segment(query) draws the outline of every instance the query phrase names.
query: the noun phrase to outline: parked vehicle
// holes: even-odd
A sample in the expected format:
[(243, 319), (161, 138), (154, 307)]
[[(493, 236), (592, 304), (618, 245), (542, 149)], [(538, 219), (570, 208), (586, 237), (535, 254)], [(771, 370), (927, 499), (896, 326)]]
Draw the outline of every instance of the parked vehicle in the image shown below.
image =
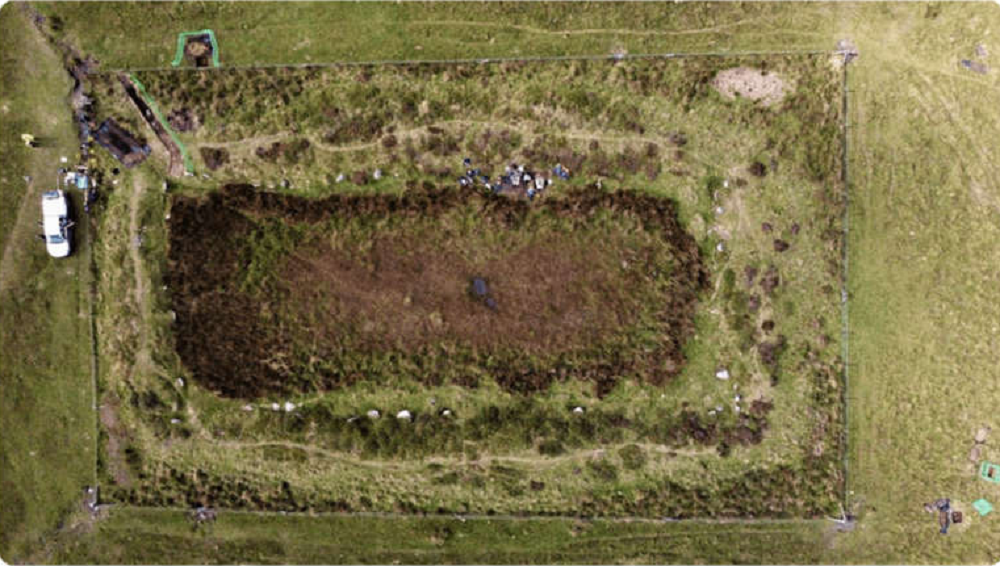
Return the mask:
[(53, 257), (60, 258), (69, 256), (71, 252), (72, 230), (74, 223), (69, 217), (69, 207), (65, 193), (61, 190), (46, 191), (42, 196), (42, 221), (43, 235), (48, 253)]

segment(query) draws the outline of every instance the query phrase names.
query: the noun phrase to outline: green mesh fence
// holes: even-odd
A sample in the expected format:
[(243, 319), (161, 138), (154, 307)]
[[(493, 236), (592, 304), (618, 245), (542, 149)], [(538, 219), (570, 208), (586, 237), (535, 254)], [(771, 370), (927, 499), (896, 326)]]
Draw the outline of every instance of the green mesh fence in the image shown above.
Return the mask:
[(160, 111), (155, 101), (147, 92), (143, 84), (133, 75), (129, 73), (129, 77), (153, 112), (160, 124), (170, 136), (179, 149), (183, 159), (185, 170), (192, 175), (194, 172), (193, 162), (186, 148)]
[(178, 35), (177, 43), (177, 47), (174, 60), (172, 62), (172, 66), (176, 67), (179, 66), (183, 59), (185, 45), (188, 37), (199, 35), (208, 35), (212, 45), (212, 61), (214, 67), (220, 67), (218, 44), (213, 30), (209, 29), (189, 32), (183, 32)]

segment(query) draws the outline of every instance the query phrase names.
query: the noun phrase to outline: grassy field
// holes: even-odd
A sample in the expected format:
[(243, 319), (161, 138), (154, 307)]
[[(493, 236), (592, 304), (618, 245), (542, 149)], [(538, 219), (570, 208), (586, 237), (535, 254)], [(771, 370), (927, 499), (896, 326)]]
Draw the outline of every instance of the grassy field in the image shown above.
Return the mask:
[(59, 562), (96, 563), (140, 563), (152, 559), (173, 563), (283, 563), (511, 563), (742, 563), (759, 561), (761, 547), (769, 549), (769, 560), (778, 563), (810, 563), (823, 559), (824, 522), (747, 524), (743, 523), (716, 524), (699, 522), (672, 523), (629, 523), (554, 519), (514, 520), (473, 519), (462, 521), (440, 518), (389, 518), (328, 516), (294, 517), (271, 515), (231, 514), (197, 533), (181, 511), (121, 509), (99, 525), (98, 537), (72, 539), (52, 561)]
[[(467, 5), (337, 5), (332, 9), (300, 4), (296, 9), (214, 4), (195, 6), (158, 5), (158, 26), (137, 26), (147, 19), (111, 3), (98, 5), (104, 20), (122, 23), (120, 38), (88, 26), (90, 5), (45, 5), (48, 14), (60, 10), (68, 35), (110, 66), (164, 66), (172, 56), (176, 31), (213, 27), (219, 35), (223, 63), (300, 62), (324, 60), (528, 54), (712, 50), (831, 49), (838, 39), (851, 38), (862, 54), (850, 70), (849, 155), (852, 202), (850, 248), (850, 491), (860, 521), (852, 533), (834, 534), (815, 524), (797, 524), (779, 532), (722, 525), (694, 532), (658, 524), (616, 524), (595, 555), (560, 554), (560, 544), (573, 534), (553, 535), (546, 523), (528, 523), (517, 539), (517, 555), (499, 535), (507, 531), (439, 519), (427, 520), (428, 530), (444, 521), (456, 533), (472, 533), (477, 549), (445, 541), (445, 552), (415, 548), (414, 553), (380, 554), (376, 543), (405, 537), (395, 519), (337, 519), (364, 534), (331, 541), (321, 522), (302, 524), (303, 518), (277, 516), (250, 540), (242, 515), (224, 516), (209, 534), (192, 532), (176, 514), (119, 509), (91, 535), (70, 541), (55, 559), (62, 561), (312, 561), (320, 552), (344, 556), (344, 561), (417, 561), (472, 562), (616, 561), (885, 562), (995, 562), (1000, 556), (1000, 525), (995, 514), (980, 520), (968, 508), (978, 496), (997, 501), (999, 489), (974, 478), (968, 458), (974, 430), (987, 424), (995, 429), (984, 456), (996, 460), (998, 377), (991, 356), (996, 347), (998, 303), (996, 230), (1000, 196), (996, 174), (999, 95), (997, 46), (988, 33), (1000, 24), (998, 7), (988, 4), (878, 4), (565, 6), (532, 5), (521, 7)], [(921, 504), (940, 496), (951, 497), (966, 513), (966, 525), (942, 537)], [(986, 44), (991, 72), (981, 76), (960, 67), (957, 60), (971, 58), (978, 43)], [(711, 554), (729, 543), (741, 549), (738, 555)], [(656, 541), (646, 553), (639, 541)], [(326, 34), (338, 24), (345, 33)], [(678, 553), (661, 554), (667, 544)]]
[[(60, 155), (72, 156), (77, 144), (65, 99), (71, 85), (61, 68), (61, 61), (17, 6), (9, 5), (0, 14), (0, 32), (6, 38), (0, 68), (0, 118), (2, 122), (0, 196), (0, 233), (5, 250), (0, 265), (0, 477), (0, 553), (6, 559), (19, 558), (46, 542), (49, 532), (80, 507), (84, 486), (94, 484), (95, 436), (90, 358), (89, 275), (88, 229), (86, 218), (78, 219), (76, 253), (68, 260), (52, 260), (35, 236), (40, 218), (40, 195), (54, 186)], [(29, 151), (18, 137), (25, 130), (42, 140), (42, 147)], [(31, 185), (23, 181), (24, 174), (33, 177)]]
[[(609, 55), (614, 52), (646, 53), (815, 49), (828, 50), (834, 47), (821, 30), (838, 13), (833, 5), (821, 5), (793, 12), (766, 5), (696, 4), (680, 7), (650, 4), (619, 8), (587, 6), (584, 10), (572, 4), (445, 4), (423, 3), (360, 5), (345, 3), (328, 6), (300, 2), (293, 7), (265, 4), (251, 11), (238, 5), (208, 4), (186, 7), (174, 4), (157, 5), (149, 11), (126, 4), (103, 4), (96, 8), (82, 3), (61, 5), (38, 3), (40, 11), (58, 16), (67, 37), (101, 60), (105, 68), (169, 67), (175, 52), (178, 32), (213, 28), (220, 44), (220, 61), (223, 66), (412, 59), (447, 59), (563, 55)], [(102, 32), (97, 34), (87, 21), (102, 21)], [(137, 20), (147, 21), (149, 25), (135, 26)]]

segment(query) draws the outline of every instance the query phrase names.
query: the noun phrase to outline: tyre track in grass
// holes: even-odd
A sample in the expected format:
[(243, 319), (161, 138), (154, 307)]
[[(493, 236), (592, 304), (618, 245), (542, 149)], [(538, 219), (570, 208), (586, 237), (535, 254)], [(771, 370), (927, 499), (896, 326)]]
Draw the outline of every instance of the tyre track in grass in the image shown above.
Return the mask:
[(704, 28), (673, 30), (665, 30), (655, 29), (641, 30), (616, 28), (556, 29), (548, 29), (522, 24), (499, 24), (495, 22), (448, 20), (417, 20), (407, 23), (408, 26), (484, 27), (495, 31), (500, 30), (516, 30), (533, 34), (559, 36), (586, 35), (619, 35), (642, 36), (663, 36), (694, 35), (718, 32), (736, 27), (758, 23), (771, 18), (760, 17), (756, 18), (748, 18)]
[(12, 272), (20, 261), (22, 252), (25, 244), (23, 235), (29, 231), (31, 213), (34, 208), (33, 204), (38, 202), (38, 195), (33, 182), (27, 182), (28, 186), (21, 200), (15, 221), (4, 246), (2, 259), (0, 259), (0, 294), (5, 293), (12, 281)]

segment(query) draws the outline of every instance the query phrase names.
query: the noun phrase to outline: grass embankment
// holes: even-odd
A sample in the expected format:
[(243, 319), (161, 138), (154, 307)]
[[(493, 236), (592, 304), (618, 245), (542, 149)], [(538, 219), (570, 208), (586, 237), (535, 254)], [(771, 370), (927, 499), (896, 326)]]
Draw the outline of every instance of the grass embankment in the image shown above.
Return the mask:
[[(48, 541), (49, 535), (82, 501), (84, 486), (94, 484), (95, 430), (90, 359), (91, 345), (89, 306), (89, 232), (86, 218), (77, 206), (76, 253), (69, 259), (52, 259), (35, 236), (40, 215), (40, 193), (54, 187), (61, 156), (75, 157), (77, 142), (66, 97), (71, 84), (59, 57), (41, 37), (17, 4), (11, 3), (0, 10), (0, 34), (5, 38), (0, 67), (0, 131), (0, 162), (4, 163), (0, 186), (0, 240), (4, 249), (0, 273), (0, 483), (0, 553), (6, 561), (24, 560), (28, 553)], [(19, 139), (22, 132), (34, 133), (43, 146), (30, 151)], [(34, 179), (29, 185), (23, 181), (24, 174)], [(82, 202), (71, 194), (78, 206)]]
[[(251, 180), (269, 189), (321, 196), (330, 192), (400, 190), (413, 178), (453, 180), (465, 155), (494, 179), (512, 158), (548, 172), (559, 161), (580, 179), (669, 194), (671, 185), (691, 186), (689, 177), (718, 176), (749, 166), (751, 160), (773, 158), (811, 180), (828, 179), (837, 168), (837, 96), (840, 80), (824, 55), (728, 58), (702, 57), (678, 60), (537, 62), (477, 65), (375, 66), (317, 69), (279, 69), (158, 72), (136, 73), (167, 113), (186, 125), (180, 136), (195, 156), (197, 170), (213, 178), (201, 185), (211, 189), (221, 180)], [(766, 68), (782, 78), (787, 99), (778, 108), (746, 103), (725, 103), (710, 81), (721, 70), (739, 66)], [(110, 75), (95, 79), (93, 90), (100, 103), (115, 80)], [(379, 181), (372, 177), (376, 169), (383, 173)]]

